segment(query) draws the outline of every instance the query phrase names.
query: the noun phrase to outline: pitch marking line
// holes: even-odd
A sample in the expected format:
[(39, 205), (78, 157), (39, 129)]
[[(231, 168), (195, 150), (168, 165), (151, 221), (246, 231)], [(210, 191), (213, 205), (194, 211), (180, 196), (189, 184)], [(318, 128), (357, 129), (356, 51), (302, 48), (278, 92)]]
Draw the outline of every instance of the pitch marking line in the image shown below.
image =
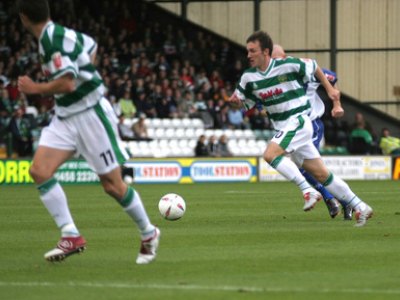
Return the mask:
[[(264, 191), (255, 191), (237, 190), (228, 190), (223, 192), (223, 193), (228, 194), (287, 194), (289, 193), (285, 191), (279, 192), (274, 192), (266, 190)], [(368, 194), (381, 194), (379, 195), (388, 194), (399, 194), (399, 191), (384, 191), (386, 192), (378, 191), (380, 192), (372, 191), (362, 191), (364, 192), (359, 192), (359, 194), (363, 193), (363, 194), (367, 193)]]
[(258, 287), (221, 286), (211, 286), (186, 284), (176, 285), (158, 284), (112, 283), (90, 282), (67, 282), (63, 283), (47, 282), (8, 282), (0, 281), (0, 286), (9, 287), (74, 287), (97, 288), (129, 289), (149, 289), (172, 290), (192, 290), (215, 291), (242, 292), (264, 293), (273, 292), (286, 292), (293, 293), (291, 292), (306, 293), (338, 293), (345, 294), (343, 293), (366, 294), (381, 294), (400, 295), (400, 289), (390, 289), (380, 290), (367, 288), (353, 289), (320, 289), (316, 290), (297, 288), (288, 288), (266, 287), (262, 288)]

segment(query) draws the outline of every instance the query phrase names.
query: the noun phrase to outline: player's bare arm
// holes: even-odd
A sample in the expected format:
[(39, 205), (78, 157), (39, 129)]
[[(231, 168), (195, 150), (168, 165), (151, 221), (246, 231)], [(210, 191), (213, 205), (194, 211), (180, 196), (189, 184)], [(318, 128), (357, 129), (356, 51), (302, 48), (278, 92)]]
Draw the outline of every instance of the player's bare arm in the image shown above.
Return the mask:
[(338, 88), (332, 86), (320, 68), (321, 67), (317, 67), (315, 74), (315, 77), (319, 80), (321, 84), (325, 89), (327, 93), (329, 98), (332, 100), (333, 104), (333, 108), (331, 112), (332, 117), (336, 118), (340, 118), (344, 115), (344, 111), (341, 105), (340, 96), (340, 92)]
[(67, 74), (50, 82), (34, 82), (30, 77), (26, 76), (22, 76), (18, 78), (18, 88), (20, 92), (27, 94), (61, 94), (70, 93), (75, 90), (75, 81), (71, 74)]

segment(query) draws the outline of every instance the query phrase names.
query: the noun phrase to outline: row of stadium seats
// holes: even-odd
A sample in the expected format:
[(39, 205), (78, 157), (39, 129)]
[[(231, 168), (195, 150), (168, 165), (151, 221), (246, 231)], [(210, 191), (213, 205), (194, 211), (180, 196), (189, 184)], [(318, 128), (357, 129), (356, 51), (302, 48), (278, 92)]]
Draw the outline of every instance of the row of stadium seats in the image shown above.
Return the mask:
[[(145, 123), (148, 128), (148, 129), (155, 128), (153, 129), (166, 128), (204, 128), (204, 124), (202, 120), (203, 119), (195, 118), (183, 118), (181, 119), (177, 118), (171, 119), (165, 118), (167, 119), (153, 118), (147, 118), (146, 120), (145, 118)], [(128, 126), (132, 125), (138, 121), (138, 118), (131, 118), (133, 119), (126, 118), (125, 120), (124, 118), (124, 123)]]
[(238, 139), (242, 138), (251, 139), (256, 139), (256, 136), (253, 130), (248, 129), (246, 130), (233, 130), (229, 129), (225, 130), (217, 129), (211, 129), (197, 128), (198, 129), (191, 128), (161, 128), (151, 128), (147, 129), (149, 138), (160, 139), (183, 138), (189, 139), (192, 138), (197, 138), (201, 135), (205, 135), (207, 138), (213, 135), (218, 138), (222, 135), (226, 135), (228, 139)]
[[(196, 139), (159, 139), (161, 140), (145, 141), (134, 141), (124, 142), (126, 147), (134, 157), (178, 157), (182, 156), (189, 157), (194, 157), (194, 151), (197, 141)], [(228, 147), (234, 156), (257, 156), (262, 155), (266, 147), (267, 142), (263, 140), (247, 139), (240, 139), (238, 140), (230, 140), (228, 143)]]
[[(148, 128), (148, 135), (153, 141), (133, 141), (125, 142), (125, 145), (134, 157), (192, 157), (195, 155), (194, 150), (198, 139), (200, 135), (204, 135), (208, 138), (211, 136), (218, 138), (223, 135), (227, 136), (229, 149), (234, 156), (258, 156), (262, 155), (266, 147), (267, 141), (276, 133), (272, 130), (230, 129), (205, 129), (202, 119), (192, 119), (188, 118), (178, 119), (160, 119), (156, 118), (152, 119), (148, 118), (145, 122)], [(139, 119), (135, 118), (133, 119), (125, 119), (124, 124), (131, 126)]]

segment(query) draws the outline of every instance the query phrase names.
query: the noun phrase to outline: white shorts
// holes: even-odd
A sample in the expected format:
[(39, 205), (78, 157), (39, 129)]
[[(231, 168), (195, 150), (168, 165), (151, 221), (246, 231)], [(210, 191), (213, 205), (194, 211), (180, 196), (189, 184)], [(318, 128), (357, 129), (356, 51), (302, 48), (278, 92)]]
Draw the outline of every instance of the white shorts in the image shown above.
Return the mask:
[(305, 159), (312, 159), (319, 158), (320, 154), (314, 145), (312, 141), (313, 129), (311, 121), (307, 115), (301, 115), (296, 118), (290, 119), (285, 127), (274, 135), (271, 141), (276, 143), (280, 145), (287, 153), (291, 155), (292, 160), (296, 163), (297, 166), (301, 167)]
[(122, 144), (118, 134), (117, 124), (109, 109), (103, 106), (103, 100), (94, 107), (70, 117), (61, 119), (57, 117), (53, 118), (49, 126), (43, 129), (38, 145), (64, 150), (69, 150), (74, 151), (83, 156), (93, 170), (98, 174), (106, 174), (124, 163), (129, 157)]

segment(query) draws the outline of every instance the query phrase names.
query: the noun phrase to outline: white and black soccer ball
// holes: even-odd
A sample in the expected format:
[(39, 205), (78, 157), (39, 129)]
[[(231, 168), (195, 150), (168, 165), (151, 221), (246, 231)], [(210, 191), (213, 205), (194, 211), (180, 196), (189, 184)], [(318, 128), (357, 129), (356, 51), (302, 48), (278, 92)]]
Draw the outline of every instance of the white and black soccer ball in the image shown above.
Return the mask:
[(159, 205), (158, 204), (159, 211), (163, 218), (167, 219), (168, 220), (177, 220), (181, 218), (184, 214), (186, 210), (186, 204), (183, 198), (180, 196), (174, 193), (169, 193), (160, 198)]

